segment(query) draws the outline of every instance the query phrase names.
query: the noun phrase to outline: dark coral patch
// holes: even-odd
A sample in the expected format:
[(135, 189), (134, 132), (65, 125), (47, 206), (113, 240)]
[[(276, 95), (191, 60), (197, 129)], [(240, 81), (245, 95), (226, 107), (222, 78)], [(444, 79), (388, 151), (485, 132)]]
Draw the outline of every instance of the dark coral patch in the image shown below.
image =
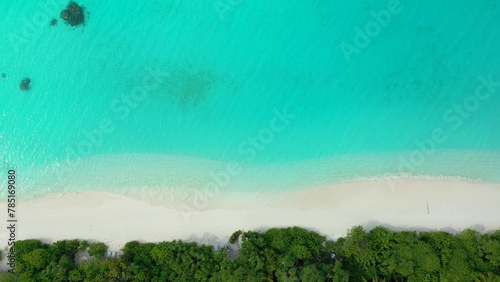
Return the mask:
[(66, 9), (62, 10), (60, 14), (60, 17), (68, 24), (72, 26), (76, 26), (84, 23), (85, 21), (84, 11), (84, 7), (79, 5), (78, 4), (74, 2), (70, 2), (66, 8)]
[(20, 84), (20, 88), (22, 91), (26, 91), (29, 90), (30, 86), (31, 79), (29, 78), (26, 78), (22, 79), (22, 80)]

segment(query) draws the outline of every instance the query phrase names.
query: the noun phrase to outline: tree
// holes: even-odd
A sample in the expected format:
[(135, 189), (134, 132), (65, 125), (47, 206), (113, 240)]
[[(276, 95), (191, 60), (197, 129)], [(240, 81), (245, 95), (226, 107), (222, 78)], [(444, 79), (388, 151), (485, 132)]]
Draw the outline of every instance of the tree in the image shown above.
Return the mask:
[(151, 243), (141, 244), (136, 241), (132, 241), (125, 244), (126, 245), (122, 248), (123, 254), (120, 259), (127, 265), (125, 273), (125, 277), (128, 279), (135, 279), (138, 281), (152, 281), (155, 274), (151, 266), (155, 266), (153, 259), (151, 255), (151, 251), (156, 244)]
[(21, 240), (16, 242), (15, 247), (16, 256), (18, 257), (22, 257), (23, 255), (28, 253), (36, 249), (42, 248), (46, 248), (48, 246), (44, 245), (40, 240), (29, 239), (31, 240)]
[(466, 229), (461, 232), (457, 235), (458, 243), (459, 241), (461, 247), (466, 251), (468, 258), (473, 267), (476, 271), (485, 273), (490, 272), (494, 270), (493, 266), (487, 262), (485, 258), (485, 254), (480, 243), (480, 236), (478, 232), (470, 229)]
[(209, 246), (199, 246), (194, 243), (186, 243), (179, 241), (175, 241), (171, 242), (162, 242), (153, 247), (151, 254), (154, 263), (158, 268), (161, 277), (165, 277), (167, 281), (206, 281), (218, 270), (217, 263), (218, 263), (214, 258), (214, 254)]
[(478, 274), (478, 276), (473, 280), (476, 282), (500, 282), (500, 276), (498, 276), (490, 272), (488, 273), (482, 273)]
[(376, 266), (376, 252), (372, 249), (369, 236), (361, 226), (355, 226), (349, 230), (341, 249), (340, 255), (346, 258), (345, 266), (347, 267), (352, 277), (356, 277), (355, 280), (361, 280), (361, 277), (368, 277), (370, 278), (376, 276), (377, 272)]
[(63, 264), (59, 264), (52, 261), (49, 264), (38, 276), (39, 281), (54, 282), (62, 282), (67, 281), (68, 273), (68, 268), (66, 268)]
[(103, 282), (108, 282), (108, 280), (106, 276), (106, 269), (107, 271), (105, 264), (95, 258), (91, 258), (86, 262), (80, 265), (79, 268), (80, 272), (84, 275), (81, 275), (84, 277), (84, 281)]
[[(75, 252), (87, 248), (85, 243), (74, 240), (62, 240), (47, 246), (38, 240), (23, 240), (17, 242), (14, 249), (17, 255), (16, 273), (12, 275), (0, 274), (0, 281), (38, 282), (55, 281), (85, 282), (90, 281), (149, 281), (153, 282), (168, 281), (209, 281), (213, 282), (266, 281), (452, 281), (500, 281), (500, 230), (482, 235), (472, 230), (465, 230), (457, 235), (452, 235), (445, 232), (395, 232), (379, 226), (367, 232), (359, 225), (349, 229), (347, 236), (334, 241), (325, 241), (325, 237), (313, 232), (299, 228), (272, 228), (263, 233), (251, 231), (240, 234), (242, 244), (237, 259), (228, 259), (225, 251), (212, 252), (211, 247), (178, 241), (142, 244), (136, 241), (128, 242), (122, 249), (123, 255), (115, 259), (102, 260), (107, 245), (101, 243), (92, 243), (89, 248), (91, 259), (76, 266), (74, 260)], [(331, 256), (332, 252), (336, 254), (335, 260)]]
[(483, 253), (484, 260), (489, 264), (493, 266), (492, 272), (497, 275), (500, 275), (500, 232), (498, 231), (490, 235), (484, 233), (479, 239), (479, 243), (481, 247), (481, 250)]
[(0, 281), (7, 282), (17, 282), (16, 275), (6, 272), (0, 272)]
[(113, 259), (103, 262), (103, 263), (106, 267), (106, 275), (107, 281), (122, 281), (125, 277), (126, 264), (122, 261), (118, 259)]
[(50, 255), (50, 260), (57, 263), (61, 257), (66, 256), (69, 260), (73, 261), (76, 253), (78, 252), (78, 247), (79, 249), (80, 244), (79, 240), (61, 240), (63, 241), (58, 241), (53, 243), (49, 246), (48, 247), (48, 251)]
[(312, 264), (305, 266), (300, 272), (300, 281), (309, 282), (320, 282), (325, 281), (326, 274), (322, 268), (322, 265), (319, 265)]
[(100, 259), (104, 258), (105, 255), (107, 250), (107, 246), (103, 243), (99, 242), (93, 242), (95, 243), (91, 243), (89, 249), (89, 255), (93, 256), (96, 258)]
[(419, 240), (415, 232), (402, 231), (393, 233), (391, 242), (387, 251), (385, 260), (380, 263), (380, 268), (379, 275), (389, 280), (433, 281), (438, 278), (438, 272), (440, 268), (440, 261), (438, 256), (434, 249), (428, 244)]
[[(256, 278), (262, 281), (294, 281), (313, 273), (320, 275), (324, 281), (331, 268), (331, 260), (329, 251), (323, 245), (325, 238), (317, 233), (296, 227), (290, 228), (274, 228), (267, 230), (264, 234), (257, 232), (250, 231), (242, 234), (242, 245), (239, 251), (240, 255), (231, 266), (237, 270), (232, 270), (235, 275), (237, 274), (240, 280), (247, 280), (250, 278)], [(222, 271), (225, 271), (226, 266), (222, 265)], [(306, 267), (305, 274), (302, 273)]]
[(423, 241), (428, 243), (440, 254), (441, 264), (446, 267), (452, 256), (453, 250), (453, 246), (455, 239), (452, 235), (446, 232), (437, 231), (435, 232), (420, 232), (419, 238)]
[(229, 243), (233, 244), (237, 242), (238, 239), (243, 232), (240, 230), (239, 230), (235, 232), (230, 236), (229, 241)]
[(261, 279), (261, 281), (272, 281), (273, 277), (273, 273), (276, 269), (277, 263), (277, 257), (273, 250), (268, 249), (268, 238), (259, 232), (248, 231), (242, 234), (242, 244), (239, 253), (240, 255), (236, 258), (235, 263), (238, 267), (239, 275), (243, 277), (256, 277)]
[(342, 264), (343, 263), (337, 262), (331, 272), (328, 273), (327, 278), (331, 281), (346, 282), (350, 281), (350, 275), (349, 271), (342, 266)]
[(74, 269), (70, 271), (69, 270), (68, 277), (68, 281), (73, 282), (80, 282), (84, 280), (85, 275), (82, 268), (77, 268), (79, 269)]
[(282, 229), (272, 228), (265, 232), (265, 235), (268, 239), (271, 247), (276, 251), (285, 253), (295, 260), (311, 260), (317, 262), (321, 261), (322, 257), (328, 254), (322, 244), (325, 240), (325, 237), (311, 231), (296, 227)]
[(48, 265), (49, 261), (49, 254), (47, 250), (43, 249), (39, 248), (41, 249), (36, 249), (22, 256), (22, 260), (26, 269), (31, 270), (34, 272), (40, 271), (42, 270)]
[(85, 240), (81, 241), (79, 246), (78, 249), (79, 252), (83, 252), (86, 251), (89, 246), (89, 242)]
[(43, 244), (40, 240), (21, 240), (16, 242), (15, 246), (11, 247), (15, 249), (16, 257), (16, 268), (15, 272), (17, 277), (19, 281), (35, 281), (34, 276), (36, 272), (44, 268), (49, 262), (48, 258), (48, 254), (46, 251), (47, 245)]

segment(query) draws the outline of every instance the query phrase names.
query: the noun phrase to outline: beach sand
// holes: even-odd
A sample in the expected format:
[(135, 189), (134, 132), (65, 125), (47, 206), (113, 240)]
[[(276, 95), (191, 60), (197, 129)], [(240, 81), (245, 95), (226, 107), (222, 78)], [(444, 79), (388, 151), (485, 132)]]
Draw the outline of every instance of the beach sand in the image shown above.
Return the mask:
[[(180, 239), (209, 244), (223, 244), (235, 230), (262, 230), (272, 227), (300, 226), (319, 232), (329, 238), (337, 238), (346, 234), (347, 229), (355, 225), (363, 225), (368, 229), (380, 224), (397, 230), (406, 229), (419, 230), (436, 229), (454, 232), (470, 227), (483, 232), (500, 228), (500, 185), (449, 180), (436, 180), (394, 179), (392, 180), (359, 182), (330, 185), (295, 191), (272, 193), (239, 194), (227, 192), (217, 197), (218, 201), (204, 211), (196, 212), (182, 212), (167, 206), (154, 205), (135, 198), (98, 192), (70, 193), (17, 202), (17, 240), (36, 238), (48, 243), (64, 239), (84, 239), (104, 242), (113, 250), (117, 251), (128, 241), (156, 242)], [(3, 227), (0, 231), (1, 248), (6, 249), (7, 229)], [(6, 202), (0, 203), (0, 210), (7, 211)]]

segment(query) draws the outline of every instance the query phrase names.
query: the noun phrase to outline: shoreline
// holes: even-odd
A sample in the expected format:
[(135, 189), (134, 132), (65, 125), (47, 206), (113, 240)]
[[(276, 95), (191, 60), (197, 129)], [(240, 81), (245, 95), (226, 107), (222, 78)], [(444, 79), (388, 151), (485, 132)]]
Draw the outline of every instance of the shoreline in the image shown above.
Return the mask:
[[(337, 155), (329, 157), (280, 163), (251, 163), (240, 160), (218, 160), (166, 154), (133, 154), (99, 155), (79, 159), (78, 165), (69, 167), (66, 162), (56, 162), (29, 168), (21, 166), (12, 169), (20, 170), (23, 182), (18, 189), (18, 196), (25, 200), (38, 198), (54, 194), (90, 191), (105, 191), (122, 195), (128, 192), (141, 189), (146, 192), (145, 198), (152, 198), (150, 191), (163, 191), (167, 194), (172, 194), (177, 199), (204, 189), (210, 185), (217, 185), (223, 193), (242, 192), (256, 192), (300, 190), (321, 185), (371, 181), (390, 181), (401, 178), (443, 180), (456, 180), (472, 182), (481, 181), (500, 184), (500, 177), (496, 168), (500, 167), (500, 151), (438, 150), (424, 159), (424, 164), (410, 168), (402, 168), (401, 159), (411, 152), (380, 153), (345, 155)], [(7, 193), (0, 191), (0, 197), (7, 197)]]
[[(132, 197), (100, 192), (83, 192), (65, 193), (19, 202), (17, 210), (18, 226), (17, 240), (40, 239), (46, 243), (64, 239), (81, 239), (104, 242), (113, 250), (117, 251), (127, 242), (134, 240), (146, 242), (157, 242), (178, 239), (208, 244), (223, 244), (235, 230), (256, 230), (274, 227), (300, 226), (334, 239), (346, 234), (348, 228), (359, 224), (369, 229), (379, 224), (396, 228), (420, 230), (424, 229), (454, 231), (470, 228), (485, 232), (500, 228), (500, 219), (496, 215), (500, 213), (500, 185), (476, 182), (397, 179), (391, 182), (381, 181), (355, 182), (320, 186), (296, 191), (259, 193), (226, 193), (207, 210), (194, 212), (182, 212), (171, 207), (151, 204)], [(0, 238), (8, 238), (7, 229), (1, 229)], [(6, 203), (0, 203), (0, 209), (6, 209)], [(2, 240), (2, 249), (7, 244)]]

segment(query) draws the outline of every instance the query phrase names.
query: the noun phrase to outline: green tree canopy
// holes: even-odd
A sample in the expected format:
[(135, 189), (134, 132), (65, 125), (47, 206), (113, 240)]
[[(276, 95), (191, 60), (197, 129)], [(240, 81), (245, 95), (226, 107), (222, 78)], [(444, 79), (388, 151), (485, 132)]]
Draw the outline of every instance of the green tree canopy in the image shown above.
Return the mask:
[(107, 247), (104, 243), (96, 242), (92, 243), (91, 243), (89, 247), (89, 255), (94, 256), (94, 257), (99, 259), (104, 258), (105, 255), (108, 248)]

